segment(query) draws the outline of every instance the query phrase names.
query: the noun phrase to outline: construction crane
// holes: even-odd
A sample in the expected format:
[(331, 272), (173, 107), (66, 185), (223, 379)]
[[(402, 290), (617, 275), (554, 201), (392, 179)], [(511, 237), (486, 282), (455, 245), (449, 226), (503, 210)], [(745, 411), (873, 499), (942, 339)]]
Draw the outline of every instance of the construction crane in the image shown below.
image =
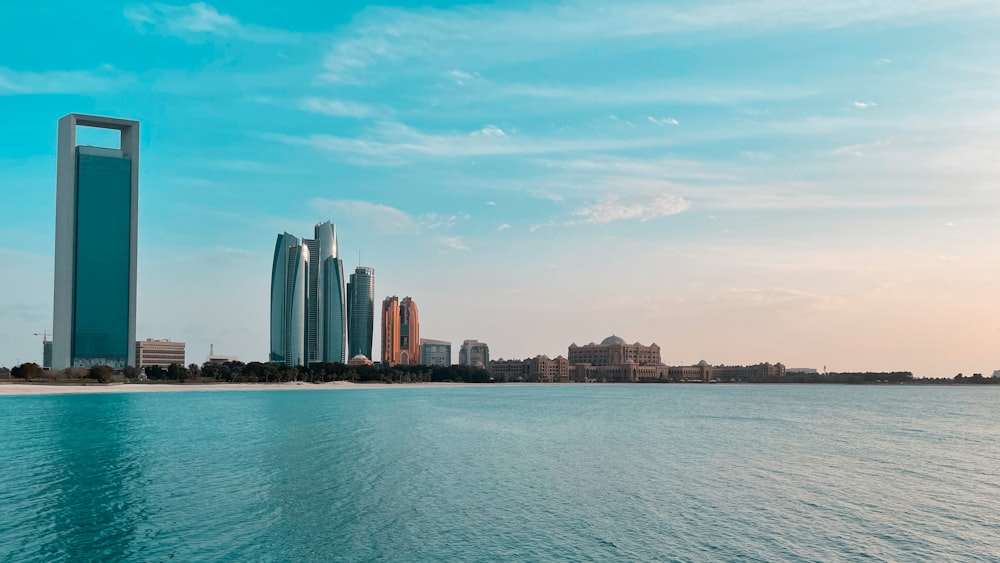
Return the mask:
[(43, 343), (48, 342), (48, 337), (49, 339), (50, 333), (46, 330), (44, 330), (40, 333), (33, 333), (33, 335), (38, 336), (42, 336), (43, 338)]

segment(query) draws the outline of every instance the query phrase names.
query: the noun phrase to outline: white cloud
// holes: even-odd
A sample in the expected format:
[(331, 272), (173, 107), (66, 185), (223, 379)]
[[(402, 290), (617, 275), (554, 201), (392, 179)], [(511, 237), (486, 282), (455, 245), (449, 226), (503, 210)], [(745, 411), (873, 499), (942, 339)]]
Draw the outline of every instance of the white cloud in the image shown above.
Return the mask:
[(658, 125), (679, 125), (679, 121), (674, 118), (662, 118), (658, 119), (649, 115), (647, 118), (651, 123)]
[(468, 250), (468, 247), (461, 236), (442, 236), (437, 238), (438, 243), (450, 249), (459, 251)]
[(799, 30), (823, 29), (875, 22), (888, 26), (911, 25), (915, 22), (949, 19), (972, 19), (999, 12), (995, 0), (864, 0), (852, 3), (824, 2), (790, 2), (786, 0), (719, 0), (693, 3), (623, 2), (611, 6), (592, 0), (576, 0), (549, 4), (537, 4), (525, 10), (479, 5), (450, 10), (381, 8), (368, 8), (356, 17), (349, 28), (335, 40), (324, 62), (326, 79), (357, 82), (362, 74), (373, 67), (404, 64), (413, 69), (415, 60), (439, 68), (478, 68), (540, 59), (595, 48), (595, 44), (612, 46), (618, 43), (642, 41), (647, 45), (672, 44), (699, 33), (699, 39), (716, 37), (720, 40), (735, 36), (750, 36), (788, 29)]
[(491, 201), (487, 201), (486, 204), (488, 206), (496, 206), (497, 204), (495, 202)]
[(336, 99), (313, 97), (307, 97), (300, 101), (299, 108), (303, 110), (326, 115), (342, 117), (365, 118), (375, 115), (377, 112), (374, 107), (366, 104)]
[(214, 7), (202, 2), (179, 6), (157, 3), (135, 5), (125, 8), (125, 16), (138, 31), (196, 39), (211, 36), (239, 39), (261, 43), (294, 43), (301, 39), (299, 35), (286, 31), (259, 26), (242, 24), (234, 17), (220, 12)]
[(691, 208), (691, 203), (683, 198), (672, 195), (659, 195), (643, 197), (633, 197), (625, 199), (612, 195), (592, 205), (574, 210), (573, 215), (583, 217), (586, 222), (593, 224), (601, 224), (615, 221), (636, 219), (644, 221), (681, 213)]
[(363, 222), (372, 227), (381, 234), (402, 234), (418, 232), (419, 226), (416, 220), (409, 214), (393, 207), (359, 200), (333, 200), (317, 198), (310, 202), (311, 207), (317, 211), (333, 217), (346, 216), (353, 220)]
[(853, 104), (854, 107), (858, 109), (867, 109), (878, 106), (875, 102), (869, 101), (866, 102), (862, 101), (855, 101)]
[(445, 158), (483, 156), (549, 154), (612, 150), (666, 145), (673, 142), (662, 137), (616, 138), (546, 138), (520, 136), (492, 125), (467, 133), (427, 134), (398, 122), (381, 122), (360, 136), (352, 138), (323, 134), (315, 134), (306, 136), (268, 135), (273, 139), (290, 144), (303, 145), (330, 152), (339, 157), (346, 158), (358, 164), (386, 166), (399, 165), (408, 161), (430, 157)]
[(476, 137), (495, 137), (499, 138), (508, 137), (504, 130), (494, 125), (488, 125), (479, 130), (472, 132), (469, 136)]
[(501, 232), (510, 228), (510, 225), (507, 223), (503, 223), (505, 224), (501, 224), (496, 230)]
[(0, 66), (0, 95), (61, 94), (88, 93), (107, 91), (121, 87), (131, 80), (131, 77), (118, 71), (113, 67), (106, 65), (96, 70), (52, 71), (35, 72), (19, 71)]

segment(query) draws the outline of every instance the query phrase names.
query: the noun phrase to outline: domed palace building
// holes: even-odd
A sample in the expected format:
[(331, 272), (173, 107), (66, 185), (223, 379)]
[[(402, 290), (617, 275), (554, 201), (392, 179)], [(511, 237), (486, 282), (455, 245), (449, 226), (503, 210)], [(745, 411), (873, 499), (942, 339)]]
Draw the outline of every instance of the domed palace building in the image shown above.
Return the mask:
[(640, 365), (662, 365), (660, 347), (654, 343), (646, 347), (639, 343), (629, 344), (621, 337), (613, 335), (606, 338), (599, 344), (590, 343), (583, 346), (578, 346), (574, 343), (569, 346), (568, 357), (570, 365), (581, 364), (588, 364), (594, 366), (619, 366), (630, 362)]
[(668, 377), (668, 367), (662, 364), (660, 347), (654, 343), (648, 346), (639, 343), (629, 344), (620, 337), (613, 335), (606, 338), (599, 344), (590, 343), (584, 346), (570, 345), (568, 352), (568, 362), (571, 366), (571, 378), (575, 381), (598, 382), (642, 382), (665, 381)]

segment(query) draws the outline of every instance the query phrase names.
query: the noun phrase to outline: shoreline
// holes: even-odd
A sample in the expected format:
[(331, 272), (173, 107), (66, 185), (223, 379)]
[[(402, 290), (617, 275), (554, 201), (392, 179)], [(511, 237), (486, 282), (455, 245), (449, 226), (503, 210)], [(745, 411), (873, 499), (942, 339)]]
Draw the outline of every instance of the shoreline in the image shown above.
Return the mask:
[(122, 393), (197, 392), (221, 391), (332, 390), (453, 387), (475, 385), (461, 382), (399, 383), (390, 384), (380, 383), (355, 383), (343, 381), (316, 384), (303, 382), (267, 383), (202, 383), (186, 384), (140, 383), (82, 384), (10, 383), (0, 382), (0, 397), (9, 396), (31, 396)]

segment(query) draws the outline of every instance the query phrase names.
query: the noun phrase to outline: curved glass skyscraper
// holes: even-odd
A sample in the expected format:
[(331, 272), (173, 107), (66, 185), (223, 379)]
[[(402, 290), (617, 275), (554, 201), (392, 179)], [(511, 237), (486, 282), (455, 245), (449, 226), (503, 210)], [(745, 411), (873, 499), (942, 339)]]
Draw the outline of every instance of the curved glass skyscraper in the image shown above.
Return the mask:
[[(272, 273), (271, 312), (271, 360), (289, 365), (305, 365), (311, 362), (346, 362), (347, 333), (346, 296), (342, 262), (338, 256), (338, 244), (335, 226), (329, 222), (315, 225), (314, 239), (299, 240), (288, 233), (278, 236)], [(289, 319), (289, 325), (280, 319)], [(303, 291), (297, 291), (300, 283)]]
[(360, 354), (372, 360), (372, 355), (374, 312), (374, 297), (375, 293), (374, 282), (375, 268), (358, 266), (347, 284), (348, 308), (348, 356), (352, 358)]
[(269, 361), (283, 363), (287, 365), (304, 365), (307, 359), (306, 352), (306, 299), (308, 280), (309, 247), (299, 243), (299, 239), (288, 233), (284, 233), (277, 236), (272, 271), (271, 289), (270, 334), (270, 348)]

